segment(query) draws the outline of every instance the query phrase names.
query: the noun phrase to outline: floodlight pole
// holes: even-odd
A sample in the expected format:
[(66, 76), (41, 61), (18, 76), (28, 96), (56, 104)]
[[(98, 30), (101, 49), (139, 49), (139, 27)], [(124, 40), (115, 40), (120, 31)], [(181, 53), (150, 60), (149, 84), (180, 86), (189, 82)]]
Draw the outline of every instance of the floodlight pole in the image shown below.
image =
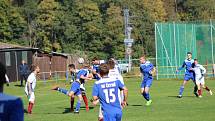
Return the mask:
[(124, 9), (124, 14), (125, 28), (125, 40), (124, 38), (125, 49), (126, 53), (125, 51), (125, 59), (128, 60), (128, 72), (132, 71), (131, 70), (132, 60), (131, 52), (132, 54), (132, 47), (133, 39), (131, 39), (131, 32), (132, 28), (129, 24), (129, 9)]

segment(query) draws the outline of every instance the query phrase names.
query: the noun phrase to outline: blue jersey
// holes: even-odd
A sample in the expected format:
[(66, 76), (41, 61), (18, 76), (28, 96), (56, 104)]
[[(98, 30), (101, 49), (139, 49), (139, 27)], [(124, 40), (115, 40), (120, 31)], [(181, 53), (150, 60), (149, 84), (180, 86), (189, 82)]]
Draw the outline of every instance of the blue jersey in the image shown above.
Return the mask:
[(124, 85), (119, 81), (121, 80), (117, 80), (114, 78), (103, 78), (100, 80), (95, 82), (94, 87), (93, 85), (93, 90), (92, 95), (95, 96), (99, 97), (100, 103), (105, 114), (106, 113), (118, 113), (122, 112), (121, 105), (119, 101), (118, 93), (119, 89), (123, 89), (124, 87)]
[(0, 121), (24, 121), (24, 113), (23, 104), (21, 99), (13, 96), (6, 95), (2, 93), (0, 93)]
[(97, 72), (95, 73), (99, 73), (100, 72), (99, 67), (99, 65), (93, 65), (93, 70)]
[(140, 64), (140, 71), (144, 77), (144, 80), (153, 79), (151, 72), (154, 67), (153, 64), (148, 61), (144, 62), (146, 63)]
[(82, 69), (80, 70), (79, 70), (76, 76), (76, 78), (79, 82), (80, 80), (80, 83), (85, 83), (85, 80), (80, 78), (83, 74), (84, 77), (88, 77), (87, 76), (89, 72), (88, 73), (88, 69)]
[(190, 69), (192, 68), (194, 61), (193, 59), (190, 60), (186, 59), (185, 61), (184, 59), (183, 65), (177, 70), (182, 70), (185, 66), (185, 75), (192, 75), (195, 73), (191, 70)]

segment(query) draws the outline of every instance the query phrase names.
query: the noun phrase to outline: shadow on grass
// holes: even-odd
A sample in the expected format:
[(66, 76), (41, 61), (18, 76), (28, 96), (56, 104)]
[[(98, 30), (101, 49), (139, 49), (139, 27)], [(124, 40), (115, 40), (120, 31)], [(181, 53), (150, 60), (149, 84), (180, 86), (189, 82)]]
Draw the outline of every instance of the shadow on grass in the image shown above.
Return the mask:
[[(195, 97), (196, 99), (196, 96), (182, 96), (182, 98), (185, 97), (194, 98)], [(177, 96), (169, 96), (167, 97), (174, 98), (180, 98)]]
[[(70, 108), (64, 108), (64, 110), (63, 114), (69, 113), (73, 113), (75, 109), (74, 108), (72, 112)], [(84, 107), (80, 107), (80, 110), (86, 110), (86, 108)], [(91, 110), (95, 107), (89, 107), (89, 110)]]
[(142, 105), (132, 104), (132, 105), (129, 104), (128, 106), (139, 107), (144, 105)]
[(20, 85), (17, 84), (13, 86), (17, 87), (24, 87), (24, 85)]

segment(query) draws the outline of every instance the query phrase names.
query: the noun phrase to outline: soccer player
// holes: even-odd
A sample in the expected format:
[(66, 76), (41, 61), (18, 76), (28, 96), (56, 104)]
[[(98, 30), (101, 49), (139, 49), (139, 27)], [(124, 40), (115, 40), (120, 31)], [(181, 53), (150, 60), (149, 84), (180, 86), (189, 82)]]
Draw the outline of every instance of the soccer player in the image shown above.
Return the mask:
[(92, 70), (93, 78), (97, 80), (100, 80), (99, 70), (99, 66), (100, 64), (99, 60), (95, 57), (94, 59), (93, 57), (92, 64)]
[(31, 74), (28, 76), (27, 81), (25, 87), (25, 92), (29, 100), (28, 110), (28, 114), (32, 114), (32, 111), (35, 100), (35, 95), (34, 93), (36, 85), (36, 76), (39, 74), (40, 70), (39, 66), (33, 65), (31, 67)]
[(21, 99), (13, 96), (7, 95), (4, 93), (3, 92), (3, 87), (6, 82), (5, 73), (6, 75), (6, 70), (4, 65), (0, 63), (0, 121), (24, 121), (24, 113), (23, 104)]
[[(93, 99), (93, 104), (95, 105), (97, 104), (97, 100), (99, 100), (100, 104), (102, 105), (101, 108), (103, 112), (104, 120), (105, 121), (121, 121), (122, 115), (122, 111), (121, 104), (124, 108), (126, 105), (126, 104), (128, 92), (127, 88), (118, 80), (115, 78), (108, 77), (109, 69), (108, 65), (106, 64), (101, 64), (100, 67), (100, 72), (101, 78), (100, 80), (95, 82), (93, 88), (93, 93), (92, 91)], [(118, 97), (118, 89), (123, 90), (124, 98), (124, 99), (120, 105), (120, 103)]]
[(198, 98), (197, 90), (198, 90), (195, 82), (194, 71), (192, 70), (190, 70), (194, 62), (194, 60), (192, 58), (192, 54), (191, 52), (187, 52), (187, 59), (184, 61), (182, 66), (177, 70), (176, 71), (177, 73), (185, 67), (185, 72), (183, 84), (180, 86), (179, 95), (176, 97), (181, 98), (182, 98), (183, 90), (184, 92), (184, 87), (189, 80), (191, 79), (194, 83), (195, 87), (194, 85), (194, 93)]
[(195, 72), (195, 76), (196, 84), (198, 88), (198, 95), (201, 99), (202, 95), (202, 92), (201, 87), (207, 90), (210, 94), (211, 96), (213, 94), (211, 90), (206, 86), (205, 87), (204, 75), (206, 72), (206, 70), (202, 65), (198, 64), (198, 60), (196, 59), (194, 59), (194, 67), (190, 69), (193, 70)]
[(145, 56), (141, 56), (143, 57), (140, 57), (140, 71), (143, 76), (144, 76), (141, 84), (141, 93), (146, 100), (147, 102), (146, 101), (146, 106), (147, 106), (151, 105), (152, 101), (150, 97), (149, 91), (152, 84), (153, 78), (152, 74), (153, 74), (154, 67), (152, 63), (150, 61), (146, 61), (146, 60)]
[[(109, 69), (108, 77), (115, 78), (121, 81), (122, 84), (124, 84), (124, 82), (123, 78), (118, 69), (119, 68), (115, 68), (115, 63), (113, 59), (109, 59), (108, 63)], [(119, 97), (120, 103), (123, 99), (123, 94), (121, 91), (121, 95), (119, 90)]]
[[(89, 67), (87, 64), (84, 64), (84, 67), (81, 69), (80, 70), (77, 74), (76, 81), (73, 82), (69, 91), (63, 88), (61, 88), (57, 86), (53, 87), (52, 90), (56, 90), (70, 97), (73, 97), (73, 99), (75, 95), (76, 96), (78, 97), (77, 105), (76, 103), (76, 108), (74, 112), (75, 113), (79, 113), (80, 108), (82, 100), (83, 100), (82, 97), (80, 86), (83, 83), (88, 80), (91, 80), (92, 78), (87, 76)], [(88, 108), (89, 110), (89, 107)]]
[[(120, 80), (121, 83), (124, 84), (123, 78), (121, 74), (120, 73), (119, 69), (116, 67), (115, 62), (113, 58), (111, 58), (110, 60), (109, 58), (107, 65), (108, 63), (109, 69), (108, 77), (114, 78), (118, 80)], [(118, 92), (118, 96), (120, 103), (122, 102), (124, 97), (123, 96), (124, 94), (122, 93), (124, 92), (119, 90)], [(100, 105), (99, 114), (98, 121), (103, 121), (103, 113), (101, 109), (101, 107)]]
[[(71, 83), (75, 81), (77, 79), (75, 78), (78, 72), (78, 70), (76, 69), (74, 64), (69, 64), (68, 67), (69, 67), (69, 71), (73, 77), (72, 81), (71, 82)], [(70, 99), (70, 111), (73, 112), (74, 112), (74, 101), (75, 97), (73, 96), (71, 96)]]

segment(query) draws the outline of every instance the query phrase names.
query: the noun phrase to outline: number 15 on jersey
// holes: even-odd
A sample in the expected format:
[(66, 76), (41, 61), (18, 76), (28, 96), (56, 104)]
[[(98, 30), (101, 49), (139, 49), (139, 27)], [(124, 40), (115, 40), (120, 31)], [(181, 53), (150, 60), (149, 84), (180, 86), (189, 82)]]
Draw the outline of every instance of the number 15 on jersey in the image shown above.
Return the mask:
[(106, 101), (108, 103), (114, 103), (116, 100), (115, 89), (113, 88), (109, 88), (111, 89), (104, 89), (103, 91), (105, 95)]

